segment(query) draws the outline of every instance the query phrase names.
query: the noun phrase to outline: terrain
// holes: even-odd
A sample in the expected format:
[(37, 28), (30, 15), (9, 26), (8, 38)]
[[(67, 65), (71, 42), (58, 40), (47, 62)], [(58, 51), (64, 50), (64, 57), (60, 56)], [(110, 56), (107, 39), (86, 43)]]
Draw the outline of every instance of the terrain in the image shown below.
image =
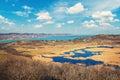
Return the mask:
[[(0, 49), (2, 54), (2, 52), (4, 52), (8, 54), (20, 55), (29, 57), (33, 59), (34, 60), (39, 60), (47, 62), (51, 62), (53, 61), (51, 57), (60, 56), (70, 57), (73, 54), (71, 53), (70, 55), (66, 55), (64, 54), (65, 52), (75, 50), (84, 48), (89, 47), (95, 47), (93, 48), (86, 49), (89, 51), (93, 51), (91, 52), (99, 51), (103, 53), (101, 55), (97, 55), (85, 58), (73, 58), (78, 60), (81, 59), (91, 59), (99, 61), (103, 61), (106, 64), (111, 64), (120, 65), (120, 61), (119, 63), (120, 57), (120, 35), (98, 35), (96, 36), (90, 37), (82, 39), (67, 40), (63, 41), (29, 41), (25, 40), (27, 41), (22, 41), (14, 42), (6, 44), (1, 44)], [(115, 48), (97, 48), (97, 46), (112, 46)]]
[[(10, 68), (15, 65), (16, 66), (19, 68), (22, 66), (24, 66), (24, 69), (26, 72), (27, 66), (24, 65), (27, 65), (32, 69), (35, 68), (35, 70), (39, 67), (44, 66), (45, 66), (45, 71), (44, 70), (41, 72), (45, 72), (40, 74), (44, 75), (44, 78), (39, 76), (41, 79), (32, 79), (35, 80), (48, 80), (49, 77), (49, 80), (92, 80), (119, 80), (120, 78), (118, 75), (120, 74), (120, 70), (119, 72), (120, 66), (120, 35), (97, 35), (91, 37), (80, 39), (78, 38), (73, 40), (69, 40), (47, 41), (28, 41), (26, 40), (9, 43), (1, 43), (0, 46), (0, 66), (4, 64), (4, 67), (5, 66), (11, 66)], [(75, 60), (91, 60), (100, 61), (104, 63), (102, 64), (91, 66), (86, 66), (83, 64), (82, 63), (78, 64), (65, 63), (61, 64), (60, 62), (54, 62), (53, 57), (60, 57), (58, 56), (63, 56), (68, 59)], [(101, 55), (97, 55), (86, 57), (81, 57), (71, 58), (72, 55), (73, 57), (73, 53), (72, 52), (69, 54), (65, 54), (65, 52), (70, 52), (68, 51), (78, 50), (82, 53), (80, 50), (82, 49), (85, 49), (92, 52), (101, 52)], [(15, 76), (11, 79), (8, 80), (21, 80), (19, 77), (15, 77), (18, 78), (20, 79), (13, 79)], [(16, 68), (14, 68), (16, 73), (18, 73)], [(25, 80), (33, 80), (31, 79), (22, 79)], [(89, 73), (95, 74), (93, 76), (91, 75)], [(33, 73), (38, 75), (38, 73), (34, 73), (34, 70)], [(69, 73), (68, 74), (66, 70), (68, 70)], [(82, 71), (80, 69), (84, 70), (81, 72), (78, 71)], [(68, 76), (70, 77), (65, 77), (65, 75)], [(51, 69), (53, 71), (48, 71)], [(9, 64), (5, 64), (6, 63), (11, 63)], [(48, 75), (46, 75), (45, 77), (46, 72)], [(36, 65), (36, 69), (35, 66), (32, 65)], [(1, 68), (3, 71), (5, 70)], [(7, 68), (9, 68), (10, 67), (5, 67)], [(20, 75), (23, 77), (25, 76)], [(1, 74), (3, 74), (2, 71)], [(12, 74), (14, 73), (12, 72), (11, 72)], [(87, 76), (88, 74), (90, 75), (88, 76)], [(82, 75), (81, 76), (81, 77), (78, 76)], [(60, 74), (61, 71), (61, 76)], [(70, 76), (72, 76), (73, 74), (73, 77)], [(107, 49), (106, 47), (107, 45)], [(83, 75), (82, 73), (83, 71)]]

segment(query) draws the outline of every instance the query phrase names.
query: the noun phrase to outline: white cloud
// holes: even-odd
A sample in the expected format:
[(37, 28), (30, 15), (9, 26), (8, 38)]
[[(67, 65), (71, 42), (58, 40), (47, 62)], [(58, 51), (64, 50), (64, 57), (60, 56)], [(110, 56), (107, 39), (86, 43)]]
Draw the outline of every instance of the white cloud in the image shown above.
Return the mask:
[(65, 23), (62, 23), (62, 25), (65, 25)]
[(1, 27), (2, 30), (10, 30), (10, 28), (6, 27)]
[(21, 7), (24, 9), (27, 10), (30, 10), (34, 9), (26, 5), (25, 5)]
[(15, 24), (11, 21), (10, 21), (6, 18), (1, 15), (0, 16), (0, 24), (4, 24), (13, 25)]
[(12, 12), (15, 14), (19, 16), (23, 16), (28, 17), (29, 13), (20, 11), (15, 11), (17, 12)]
[(18, 11), (12, 12), (15, 14), (19, 16), (28, 17), (31, 12), (30, 10), (26, 11)]
[(108, 17), (112, 17), (117, 16), (111, 13), (113, 12), (109, 11), (98, 11), (94, 13), (93, 13), (92, 17), (95, 18), (101, 18)]
[(113, 22), (118, 21), (118, 19), (114, 19), (114, 17), (117, 15), (111, 13), (113, 12), (110, 11), (96, 11), (98, 12), (94, 12), (92, 15), (93, 18), (97, 19), (97, 21), (102, 23), (109, 22)]
[(120, 20), (119, 19), (115, 19), (115, 22), (119, 22)]
[(83, 25), (84, 26), (90, 28), (98, 27), (96, 23), (92, 20), (88, 21), (86, 21), (82, 23)]
[[(92, 7), (94, 11), (98, 11), (97, 10), (101, 11), (106, 10), (110, 10), (111, 11), (120, 7), (120, 0), (113, 0), (115, 1), (111, 0), (93, 0), (95, 1), (91, 1), (89, 5), (90, 7), (91, 5), (91, 9)], [(104, 4), (101, 4), (102, 3)]]
[(37, 15), (37, 20), (51, 20), (52, 18), (48, 12), (39, 12), (35, 15)]
[(67, 10), (68, 2), (64, 1), (58, 1), (58, 2), (52, 5), (51, 7), (51, 11), (52, 17), (56, 19), (56, 20), (60, 20), (61, 18), (61, 20), (65, 18), (66, 16)]
[(5, 27), (1, 27), (2, 30), (6, 30), (6, 28)]
[(78, 3), (73, 6), (67, 9), (67, 12), (70, 14), (77, 14), (84, 11), (84, 6), (80, 3)]
[(34, 9), (26, 5), (25, 5), (21, 7), (25, 10), (23, 11), (18, 11), (12, 12), (15, 14), (19, 16), (28, 17), (31, 12), (32, 14), (32, 11), (30, 10)]
[(63, 25), (59, 23), (57, 24), (56, 25), (57, 28), (61, 28), (62, 26)]
[(56, 8), (54, 12), (57, 13), (62, 13), (66, 11), (66, 8), (64, 7), (60, 7)]
[(40, 28), (44, 27), (40, 24), (38, 24), (33, 27), (35, 28)]
[(67, 6), (68, 6), (68, 2), (60, 1), (59, 1), (53, 5), (52, 8), (54, 13), (61, 13), (66, 12)]
[(83, 0), (83, 4), (87, 7), (87, 9), (84, 14), (84, 15), (89, 16), (90, 16), (94, 13), (92, 12), (101, 11), (114, 11), (119, 8), (120, 8), (120, 0), (93, 0), (95, 1), (91, 0), (87, 0), (87, 3), (86, 0), (84, 2)]
[(31, 22), (33, 20), (28, 19), (27, 22)]
[(90, 28), (94, 27), (98, 27), (96, 28), (101, 27), (101, 29), (106, 29), (110, 27), (112, 27), (114, 26), (110, 23), (119, 21), (119, 19), (115, 19), (115, 16), (117, 16), (110, 11), (96, 11), (98, 12), (94, 12), (92, 15), (93, 20), (83, 22), (83, 26), (88, 27), (92, 27)]
[(47, 21), (43, 24), (53, 24), (55, 22), (53, 21), (49, 20), (51, 21)]
[(68, 24), (70, 24), (74, 23), (74, 20), (71, 20), (67, 21)]
[(106, 29), (114, 26), (109, 23), (105, 22), (99, 22), (92, 20), (89, 21), (85, 21), (82, 23), (84, 27), (91, 28), (97, 28), (101, 27), (101, 29)]
[(110, 27), (113, 26), (109, 23), (100, 23), (100, 26), (105, 27)]

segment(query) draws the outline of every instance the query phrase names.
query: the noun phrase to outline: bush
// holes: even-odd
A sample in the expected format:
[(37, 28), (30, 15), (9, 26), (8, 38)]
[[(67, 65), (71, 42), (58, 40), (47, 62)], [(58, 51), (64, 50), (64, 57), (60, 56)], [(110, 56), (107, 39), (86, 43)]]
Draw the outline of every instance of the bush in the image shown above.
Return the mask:
[(120, 80), (120, 70), (116, 70), (105, 66), (99, 68), (99, 69), (94, 66), (88, 67), (66, 63), (62, 64), (48, 63), (48, 64), (40, 62), (41, 61), (30, 61), (22, 59), (23, 60), (19, 59), (10, 59), (12, 60), (8, 60), (0, 65), (0, 80)]

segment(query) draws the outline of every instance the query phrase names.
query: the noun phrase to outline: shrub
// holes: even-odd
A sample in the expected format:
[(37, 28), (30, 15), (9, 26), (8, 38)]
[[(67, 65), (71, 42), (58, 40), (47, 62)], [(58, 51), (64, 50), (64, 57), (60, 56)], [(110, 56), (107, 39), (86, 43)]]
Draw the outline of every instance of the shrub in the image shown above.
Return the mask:
[(67, 63), (60, 64), (50, 63), (46, 63), (48, 64), (38, 61), (30, 61), (22, 59), (13, 59), (15, 58), (8, 60), (0, 65), (0, 80), (120, 80), (120, 70), (113, 69), (105, 66), (100, 67), (99, 69), (94, 66), (86, 67), (78, 65), (71, 64)]

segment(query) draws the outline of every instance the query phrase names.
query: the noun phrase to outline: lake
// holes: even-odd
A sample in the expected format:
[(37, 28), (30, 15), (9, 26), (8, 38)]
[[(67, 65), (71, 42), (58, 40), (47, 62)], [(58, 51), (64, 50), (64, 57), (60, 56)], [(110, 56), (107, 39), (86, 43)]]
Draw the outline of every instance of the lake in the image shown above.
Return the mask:
[[(70, 58), (67, 58), (63, 56), (57, 57), (53, 57), (53, 61), (56, 62), (65, 63), (66, 62), (74, 64), (80, 64), (78, 63), (83, 64), (86, 66), (96, 65), (100, 64), (104, 64), (104, 62), (100, 61), (92, 60), (92, 59), (78, 60), (77, 60), (73, 58), (78, 58), (82, 57), (85, 58), (97, 55), (101, 55), (103, 53), (99, 51), (95, 52), (88, 51), (87, 49), (92, 48), (113, 48), (116, 46), (98, 46), (96, 47), (88, 47), (81, 49), (77, 49), (72, 51), (65, 52), (64, 54), (69, 55), (71, 52), (75, 55), (70, 56)], [(84, 53), (79, 52), (79, 50), (80, 50)], [(72, 58), (72, 59), (71, 60), (71, 58)]]
[(20, 41), (25, 40), (35, 40), (33, 41), (38, 40), (72, 40), (78, 38), (84, 38), (92, 36), (93, 35), (72, 35), (68, 36), (54, 36), (44, 37), (32, 38), (28, 38), (16, 39), (12, 39), (0, 40), (0, 43), (7, 43)]
[(67, 62), (74, 64), (80, 64), (78, 63), (85, 64), (85, 66), (97, 65), (98, 64), (103, 64), (103, 62), (101, 61), (96, 61), (91, 59), (81, 60), (77, 60), (66, 58), (62, 56), (63, 57), (53, 57), (53, 61), (56, 62), (64, 63)]

